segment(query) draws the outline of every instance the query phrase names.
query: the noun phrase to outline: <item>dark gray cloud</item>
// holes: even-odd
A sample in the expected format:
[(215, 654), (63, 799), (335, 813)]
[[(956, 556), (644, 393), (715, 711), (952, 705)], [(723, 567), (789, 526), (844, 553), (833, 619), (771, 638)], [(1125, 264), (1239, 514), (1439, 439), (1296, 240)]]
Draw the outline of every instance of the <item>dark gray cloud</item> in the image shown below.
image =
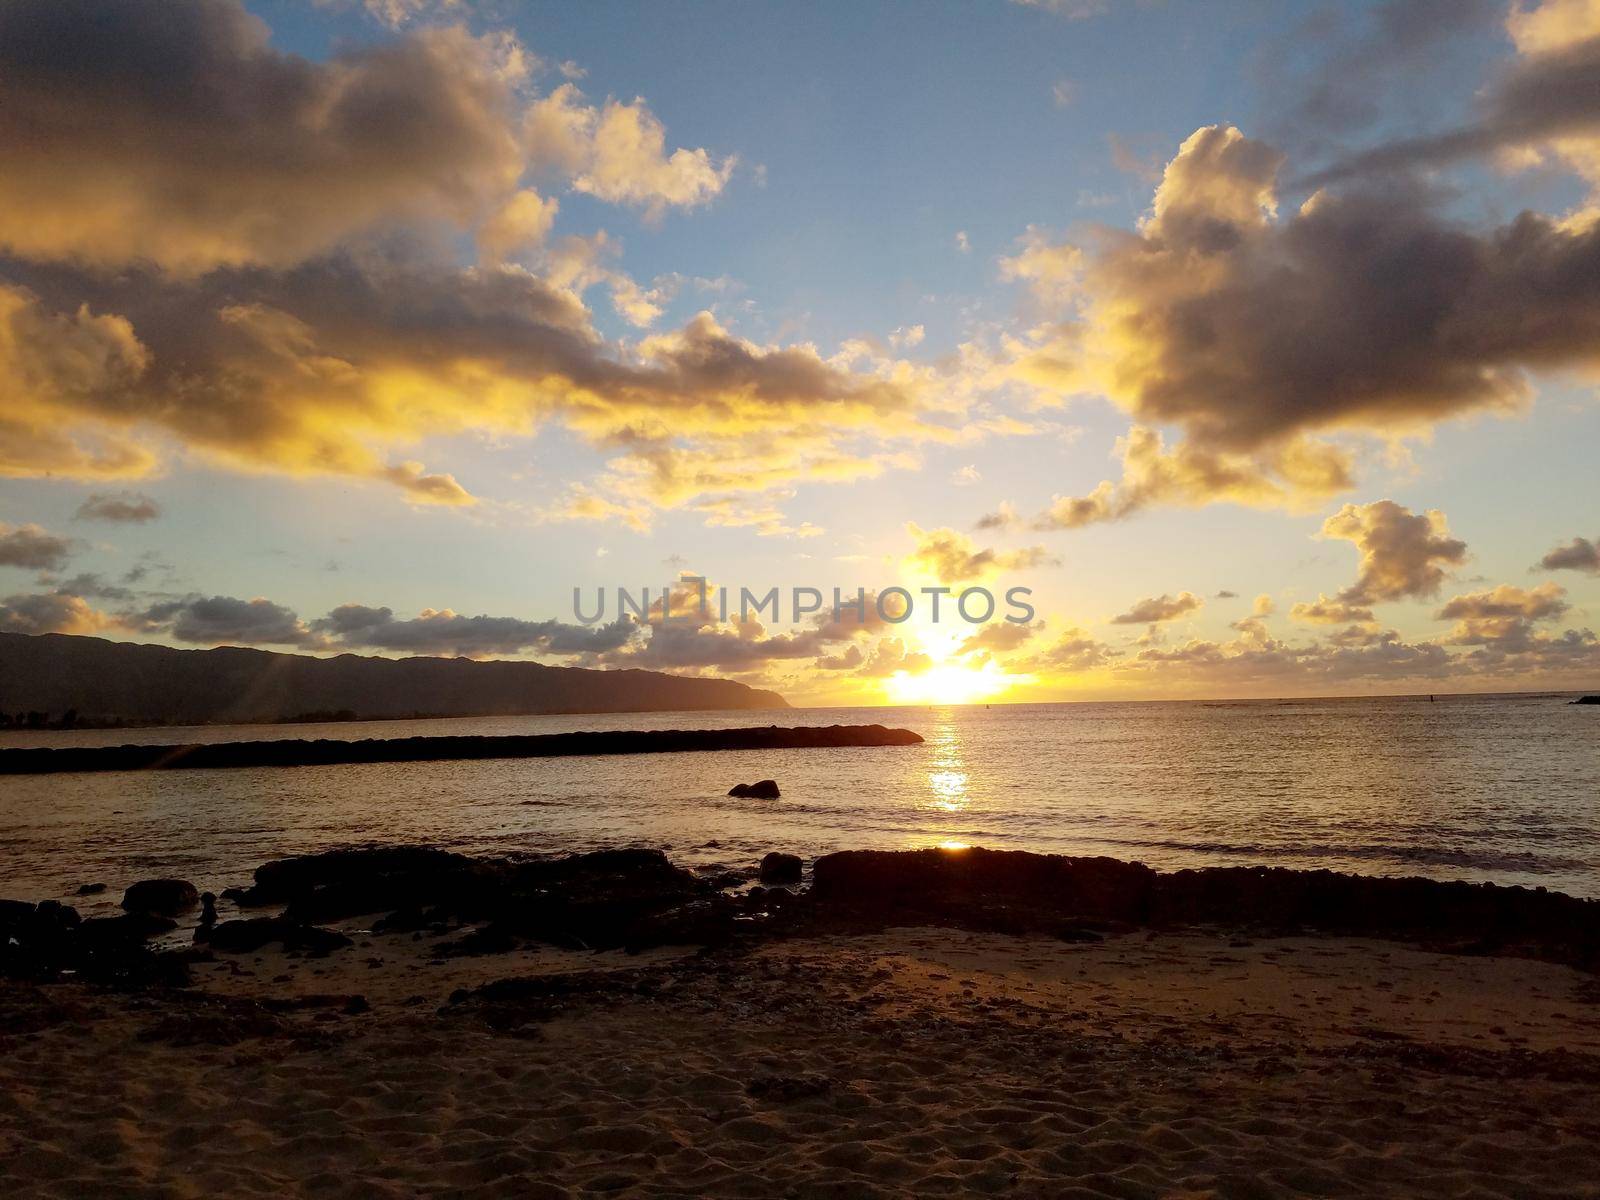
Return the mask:
[(1275, 137), (1309, 154), (1322, 153), (1374, 127), (1392, 124), (1397, 116), (1414, 122), (1433, 118), (1441, 83), (1450, 84), (1449, 72), (1462, 70), (1461, 50), (1475, 48), (1475, 37), (1492, 32), (1505, 13), (1502, 0), (1387, 0), (1359, 12), (1342, 3), (1322, 3), (1266, 51), (1256, 69), (1268, 99), (1266, 118)]
[(1192, 593), (1185, 591), (1175, 596), (1169, 594), (1141, 600), (1127, 611), (1112, 618), (1110, 623), (1121, 625), (1149, 625), (1173, 620), (1199, 610), (1203, 605), (1203, 601)]
[(1573, 570), (1591, 574), (1600, 574), (1600, 539), (1594, 541), (1581, 537), (1574, 537), (1571, 542), (1554, 547), (1542, 557), (1536, 567), (1546, 570)]
[(528, 653), (556, 655), (595, 654), (615, 650), (635, 639), (639, 628), (626, 619), (592, 627), (552, 620), (536, 621), (484, 615), (464, 615), (448, 610), (426, 610), (414, 618), (397, 618), (390, 608), (345, 604), (311, 623), (310, 630), (331, 645), (421, 654), (474, 657)]
[(39, 570), (56, 570), (65, 562), (73, 550), (73, 541), (49, 533), (36, 524), (13, 526), (0, 522), (0, 565)]
[(0, 7), (0, 140), (8, 164), (0, 183), (0, 242), (27, 256), (124, 264), (150, 260), (193, 271), (227, 263), (297, 261), (357, 232), (388, 223), (434, 217), (468, 224), (513, 187), (525, 164), (515, 125), (514, 64), (492, 40), (442, 28), (344, 51), (329, 62), (315, 62), (272, 48), (267, 27), (233, 0), (164, 0), (159, 4), (60, 0), (9, 0)]
[(90, 496), (79, 506), (74, 515), (77, 520), (99, 520), (117, 523), (144, 523), (157, 519), (162, 513), (160, 506), (151, 498), (138, 492), (123, 492), (114, 494), (95, 494)]
[(228, 644), (255, 645), (286, 645), (317, 648), (321, 639), (306, 626), (293, 610), (263, 598), (246, 600), (232, 597), (196, 595), (157, 603), (130, 618), (131, 624), (145, 632), (164, 632), (176, 640), (209, 646)]
[(1535, 146), (1558, 139), (1600, 137), (1600, 37), (1593, 36), (1533, 46), (1500, 72), (1482, 93), (1479, 115), (1471, 123), (1439, 133), (1395, 140), (1353, 156), (1300, 181), (1303, 187), (1316, 188), (1357, 176), (1397, 172), (1406, 173), (1482, 156), (1503, 149)]

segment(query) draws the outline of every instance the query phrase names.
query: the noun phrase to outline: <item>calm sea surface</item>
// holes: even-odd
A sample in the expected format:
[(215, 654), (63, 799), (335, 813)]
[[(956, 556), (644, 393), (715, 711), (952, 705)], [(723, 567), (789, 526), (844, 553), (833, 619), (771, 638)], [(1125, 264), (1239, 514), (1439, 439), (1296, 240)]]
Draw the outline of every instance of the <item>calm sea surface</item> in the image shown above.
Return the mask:
[[(1565, 695), (1420, 699), (1082, 704), (512, 718), (0, 735), (0, 746), (558, 732), (578, 729), (697, 728), (768, 724), (884, 723), (921, 732), (922, 746), (0, 778), (0, 897), (64, 897), (84, 881), (106, 882), (111, 892), (85, 907), (110, 905), (135, 878), (177, 874), (213, 890), (246, 881), (254, 865), (273, 857), (366, 842), (429, 842), (470, 852), (543, 853), (622, 845), (656, 845), (686, 865), (748, 865), (771, 849), (815, 855), (842, 848), (900, 848), (960, 844), (1137, 859), (1162, 868), (1215, 864), (1270, 864), (1538, 885), (1600, 898), (1600, 707), (1568, 706)], [(728, 798), (732, 783), (775, 777), (784, 794), (777, 802)]]

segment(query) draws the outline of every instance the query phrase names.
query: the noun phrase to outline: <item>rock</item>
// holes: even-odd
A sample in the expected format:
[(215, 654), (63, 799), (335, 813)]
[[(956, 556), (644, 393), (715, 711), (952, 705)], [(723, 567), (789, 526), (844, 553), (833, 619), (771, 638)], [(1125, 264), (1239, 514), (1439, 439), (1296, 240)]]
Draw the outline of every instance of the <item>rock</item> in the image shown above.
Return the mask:
[(317, 956), (354, 944), (343, 934), (281, 917), (258, 917), (221, 922), (212, 928), (206, 941), (213, 950), (229, 953), (251, 953), (273, 942), (281, 942), (286, 949), (302, 951)]
[(758, 876), (762, 884), (796, 884), (801, 881), (803, 869), (803, 860), (797, 855), (773, 852), (764, 856), (760, 864)]
[(780, 792), (775, 780), (765, 779), (752, 784), (737, 784), (726, 794), (731, 797), (737, 797), (763, 799), (775, 799), (780, 798)]
[(169, 917), (196, 906), (199, 901), (199, 893), (192, 883), (180, 879), (155, 879), (137, 882), (126, 890), (120, 906), (128, 913), (148, 913)]
[(915, 914), (944, 918), (1002, 920), (1001, 929), (1037, 914), (1054, 918), (1071, 916), (1140, 923), (1148, 914), (1157, 873), (1144, 865), (1107, 858), (1084, 858), (971, 848), (960, 850), (931, 849), (912, 851), (844, 851), (819, 858), (813, 866), (813, 894), (820, 904), (874, 918)]
[(102, 882), (84, 883), (78, 887), (75, 893), (78, 896), (84, 896), (97, 895), (103, 893), (107, 890), (107, 885)]
[(173, 919), (146, 912), (131, 912), (113, 917), (89, 918), (78, 925), (78, 936), (87, 943), (104, 944), (119, 942), (141, 943), (148, 939), (174, 930), (178, 923)]
[(1600, 695), (1587, 695), (1569, 702), (1578, 705), (1600, 705)]

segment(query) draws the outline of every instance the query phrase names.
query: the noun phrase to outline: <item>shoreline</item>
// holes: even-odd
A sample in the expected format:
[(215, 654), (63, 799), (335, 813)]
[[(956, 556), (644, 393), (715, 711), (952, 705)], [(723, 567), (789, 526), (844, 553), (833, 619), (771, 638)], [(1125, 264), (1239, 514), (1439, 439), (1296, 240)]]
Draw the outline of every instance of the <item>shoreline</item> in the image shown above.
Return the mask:
[[(1520, 889), (1428, 883), (1392, 894), (1382, 880), (1301, 872), (1198, 872), (1193, 922), (1153, 907), (1142, 924), (1119, 917), (1143, 868), (1113, 860), (959, 852), (848, 853), (819, 860), (803, 887), (785, 859), (708, 880), (647, 851), (616, 851), (519, 864), (409, 846), (275, 860), (220, 906), (207, 942), (139, 955), (185, 967), (184, 988), (129, 974), (0, 980), (0, 1170), (20, 1197), (120, 1194), (577, 1196), (1268, 1195), (1285, 1194), (1586, 1196), (1600, 1160), (1600, 1125), (1588, 1106), (1600, 1077), (1600, 979), (1510, 935), (1553, 937), (1552, 914), (1591, 934), (1600, 904)], [(1463, 925), (1392, 911), (1386, 935), (1357, 936), (1302, 921), (1319, 886), (1395, 901), (1431, 892), (1454, 901)], [(193, 910), (166, 937), (187, 943)]]

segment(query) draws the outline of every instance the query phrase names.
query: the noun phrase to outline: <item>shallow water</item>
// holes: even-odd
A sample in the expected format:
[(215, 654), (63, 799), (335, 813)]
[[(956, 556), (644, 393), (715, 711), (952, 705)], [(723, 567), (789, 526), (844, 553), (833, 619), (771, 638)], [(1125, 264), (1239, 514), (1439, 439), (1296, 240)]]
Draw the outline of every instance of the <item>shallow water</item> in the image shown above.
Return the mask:
[[(540, 853), (630, 844), (658, 846), (682, 863), (746, 865), (773, 848), (814, 856), (834, 849), (962, 844), (1139, 859), (1159, 868), (1254, 863), (1537, 885), (1600, 898), (1600, 707), (1569, 707), (1566, 696), (1535, 696), (1045, 705), (499, 718), (311, 725), (0, 734), (0, 746), (558, 732), (572, 730), (875, 722), (914, 729), (927, 739), (921, 746), (0, 778), (0, 897), (66, 896), (83, 881), (103, 881), (111, 889), (88, 909), (112, 904), (129, 881), (158, 874), (180, 875), (214, 890), (246, 881), (253, 866), (272, 857), (364, 842), (430, 842), (465, 851)], [(729, 785), (767, 776), (781, 783), (777, 802), (728, 798)]]

